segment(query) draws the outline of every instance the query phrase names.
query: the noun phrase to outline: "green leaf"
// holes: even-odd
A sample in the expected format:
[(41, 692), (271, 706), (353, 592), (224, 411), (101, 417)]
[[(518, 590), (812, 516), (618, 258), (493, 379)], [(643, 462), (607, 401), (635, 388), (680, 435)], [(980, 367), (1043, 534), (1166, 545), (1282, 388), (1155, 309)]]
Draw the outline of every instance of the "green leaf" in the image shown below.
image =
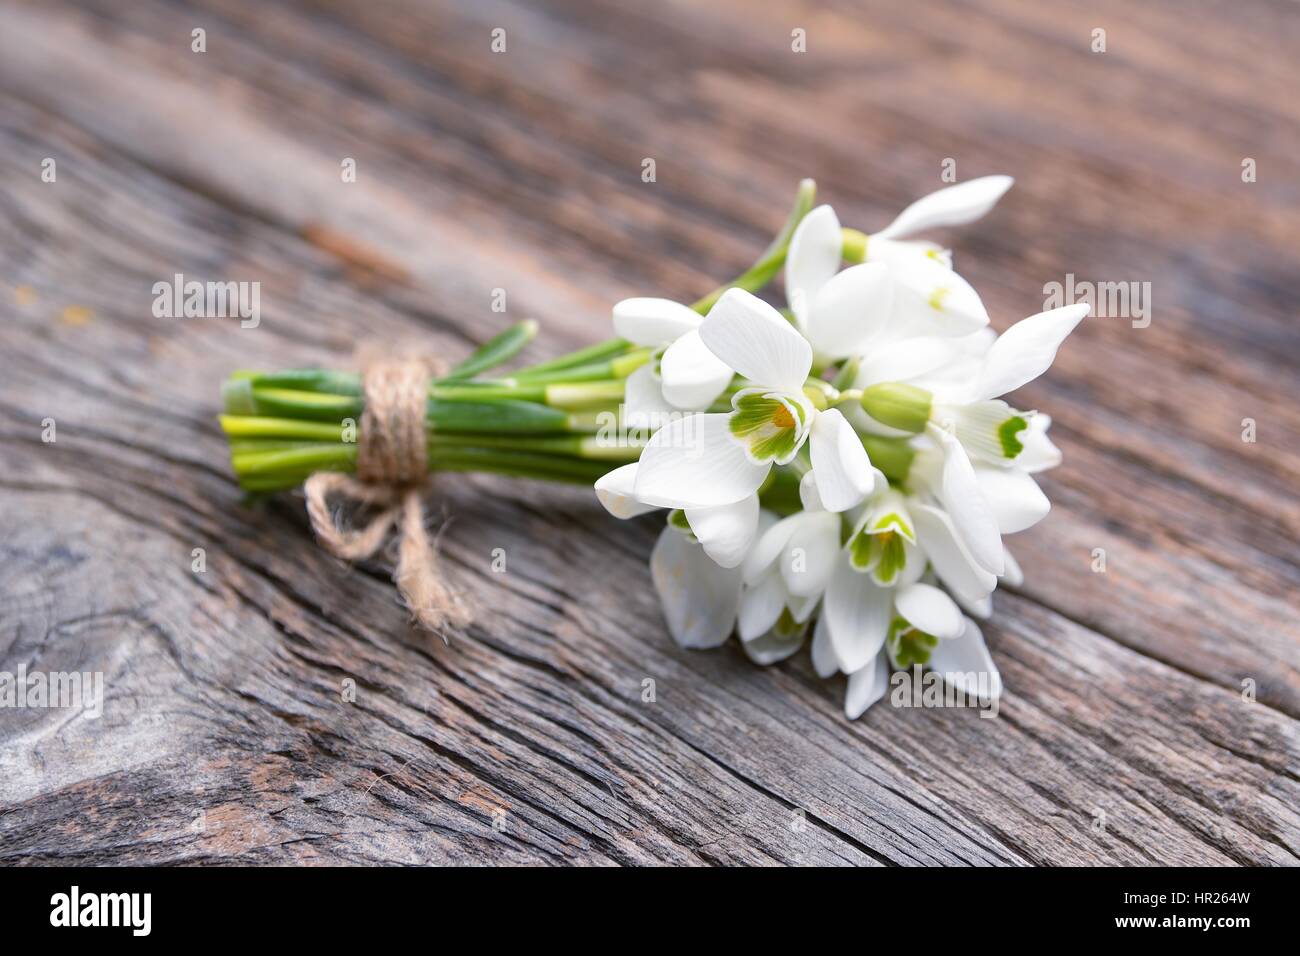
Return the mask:
[(450, 433), (519, 434), (560, 433), (567, 431), (568, 417), (565, 412), (540, 404), (526, 401), (504, 400), (486, 402), (431, 399), (426, 404), (428, 422), (433, 431)]
[(517, 323), (489, 341), (456, 366), (443, 380), (450, 381), (469, 378), (489, 369), (497, 367), (515, 356), (537, 333), (538, 325), (535, 320), (528, 319)]

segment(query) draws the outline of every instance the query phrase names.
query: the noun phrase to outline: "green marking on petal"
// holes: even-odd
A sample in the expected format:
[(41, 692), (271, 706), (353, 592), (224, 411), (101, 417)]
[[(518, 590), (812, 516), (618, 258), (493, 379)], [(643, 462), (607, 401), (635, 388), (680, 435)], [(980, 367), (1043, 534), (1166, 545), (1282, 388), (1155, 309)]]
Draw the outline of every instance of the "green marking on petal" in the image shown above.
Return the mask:
[(873, 572), (873, 576), (881, 584), (887, 586), (894, 584), (906, 564), (906, 554), (903, 539), (899, 534), (890, 531), (873, 536), (879, 543), (880, 558)]
[(973, 457), (996, 463), (1004, 463), (1017, 457), (1025, 448), (1018, 434), (1027, 429), (1029, 420), (1034, 413), (1017, 411), (1002, 400), (989, 400), (958, 407), (940, 406), (935, 409), (934, 420), (944, 427), (952, 427), (960, 443)]
[(807, 432), (807, 408), (799, 402), (788, 400), (774, 393), (740, 392), (733, 398), (733, 409), (728, 422), (730, 433), (745, 445), (748, 455), (753, 461), (760, 464), (772, 461), (783, 464), (792, 459)]
[(928, 663), (933, 649), (938, 644), (938, 639), (931, 635), (915, 628), (901, 617), (895, 617), (891, 625), (887, 640), (891, 656), (899, 668), (909, 668), (915, 665), (924, 665)]
[(876, 537), (862, 530), (853, 535), (848, 545), (850, 562), (855, 569), (862, 572), (867, 572), (871, 570), (874, 561), (879, 559), (878, 549), (874, 544)]
[(781, 637), (792, 637), (799, 633), (805, 625), (798, 623), (790, 610), (787, 606), (782, 611), (773, 629)]
[(1023, 451), (1024, 447), (1017, 434), (1027, 428), (1027, 420), (1020, 416), (1016, 416), (1003, 422), (998, 429), (998, 436), (1001, 446), (1003, 456), (1009, 459), (1014, 459)]
[(697, 540), (682, 509), (673, 509), (669, 514), (667, 521), (668, 525), (678, 531), (684, 534), (693, 541)]
[(946, 298), (951, 292), (951, 288), (944, 286), (934, 288), (927, 301), (929, 306), (937, 311), (941, 311), (943, 307), (943, 303)]
[(910, 542), (915, 544), (915, 535), (910, 525), (897, 511), (892, 511), (883, 515), (873, 522), (871, 526), (871, 533), (875, 534), (887, 531), (897, 532)]
[(851, 537), (848, 546), (850, 564), (857, 571), (870, 574), (875, 581), (882, 586), (893, 586), (906, 564), (907, 555), (904, 537), (892, 530), (877, 532), (863, 528)]
[(850, 562), (855, 569), (870, 574), (877, 583), (887, 587), (895, 584), (907, 564), (910, 547), (916, 544), (915, 534), (898, 495), (891, 492), (870, 511), (865, 514), (849, 538), (848, 546)]

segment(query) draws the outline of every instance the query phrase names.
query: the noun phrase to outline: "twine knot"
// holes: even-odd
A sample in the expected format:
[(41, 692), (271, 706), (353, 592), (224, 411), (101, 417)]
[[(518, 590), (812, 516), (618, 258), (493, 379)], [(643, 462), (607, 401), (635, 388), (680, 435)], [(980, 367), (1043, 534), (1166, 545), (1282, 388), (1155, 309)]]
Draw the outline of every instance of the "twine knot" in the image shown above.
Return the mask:
[[(393, 580), (417, 624), (444, 637), (447, 624), (463, 627), (472, 617), (460, 596), (442, 579), (435, 540), (430, 541), (420, 494), (428, 473), (425, 419), (428, 380), (432, 370), (428, 361), (420, 359), (381, 359), (370, 362), (363, 374), (364, 403), (357, 439), (357, 476), (325, 471), (311, 475), (304, 484), (309, 519), (320, 543), (335, 556), (350, 561), (366, 560), (380, 549), (394, 524), (398, 527), (399, 545)], [(340, 526), (328, 502), (335, 496), (358, 505), (369, 505), (380, 509), (368, 523), (354, 529)]]

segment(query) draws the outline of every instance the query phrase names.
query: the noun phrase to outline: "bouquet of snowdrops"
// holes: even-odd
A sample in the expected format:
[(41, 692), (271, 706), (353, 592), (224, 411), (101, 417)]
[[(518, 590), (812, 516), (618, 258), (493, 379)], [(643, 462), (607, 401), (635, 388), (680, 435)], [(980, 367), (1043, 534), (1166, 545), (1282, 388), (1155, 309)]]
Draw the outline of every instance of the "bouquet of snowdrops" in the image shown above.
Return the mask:
[[(1060, 463), (1044, 415), (1016, 409), (999, 398), (1047, 370), (1060, 344), (1089, 311), (1085, 304), (1032, 315), (996, 336), (977, 292), (954, 271), (946, 249), (908, 237), (928, 229), (965, 224), (986, 214), (1012, 183), (994, 175), (940, 190), (912, 204), (884, 229), (870, 234), (842, 227), (830, 205), (812, 208), (813, 183), (804, 181), (784, 229), (750, 270), (690, 306), (662, 298), (629, 298), (613, 306), (614, 339), (547, 362), (488, 377), (536, 333), (533, 322), (511, 328), (452, 370), (420, 381), (417, 460), (430, 470), (477, 470), (553, 480), (591, 482), (601, 503), (619, 519), (666, 509), (666, 523), (649, 561), (669, 631), (683, 648), (716, 648), (736, 633), (749, 658), (768, 665), (795, 654), (809, 638), (816, 672), (849, 675), (845, 711), (853, 719), (886, 693), (892, 669), (929, 668), (962, 693), (995, 701), (1002, 685), (975, 619), (987, 617), (998, 580), (1018, 584), (1021, 573), (1001, 538), (1039, 522), (1050, 506), (1032, 475)], [(356, 471), (368, 393), (361, 374), (301, 370), (277, 373), (236, 373), (226, 385), (223, 428), (230, 437), (233, 466), (246, 490), (265, 493), (297, 485), (315, 473)], [(755, 296), (784, 266), (785, 309)]]

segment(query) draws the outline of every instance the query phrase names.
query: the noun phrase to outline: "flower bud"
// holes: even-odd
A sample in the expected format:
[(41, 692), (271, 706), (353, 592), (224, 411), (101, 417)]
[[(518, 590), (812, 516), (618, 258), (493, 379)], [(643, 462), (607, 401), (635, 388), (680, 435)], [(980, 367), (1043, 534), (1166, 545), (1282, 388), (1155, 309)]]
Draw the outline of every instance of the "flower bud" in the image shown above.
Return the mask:
[(931, 392), (910, 384), (892, 382), (873, 385), (863, 390), (861, 405), (868, 415), (878, 422), (907, 432), (918, 433), (924, 429), (930, 417), (932, 400)]

